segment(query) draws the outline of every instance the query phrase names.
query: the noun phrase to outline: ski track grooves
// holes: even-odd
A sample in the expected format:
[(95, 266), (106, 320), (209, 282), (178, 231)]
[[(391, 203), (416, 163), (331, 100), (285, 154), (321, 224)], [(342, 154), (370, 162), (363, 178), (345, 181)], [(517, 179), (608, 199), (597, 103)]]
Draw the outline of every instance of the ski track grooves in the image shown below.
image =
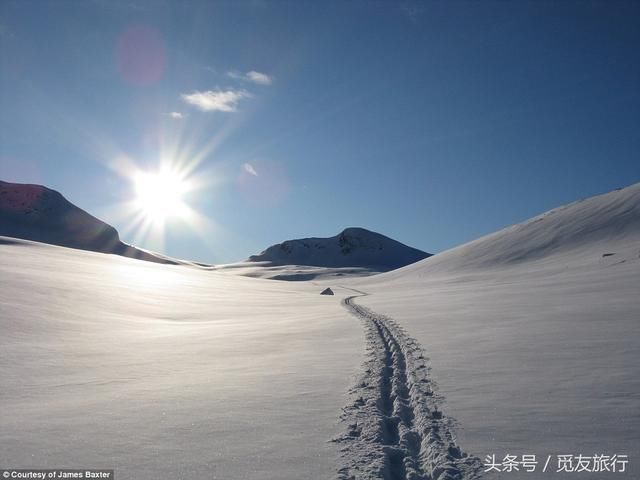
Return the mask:
[(345, 434), (334, 440), (342, 445), (341, 454), (343, 465), (338, 472), (338, 480), (466, 480), (479, 478), (481, 462), (478, 458), (463, 453), (456, 443), (453, 433), (453, 419), (444, 415), (439, 408), (442, 400), (434, 391), (434, 386), (429, 377), (429, 366), (420, 345), (390, 318), (377, 314), (353, 302), (356, 296), (365, 296), (365, 292), (355, 291), (360, 294), (345, 298), (343, 304), (349, 311), (363, 322), (366, 328), (367, 356), (364, 366), (364, 374), (350, 393), (354, 401), (344, 409), (341, 419), (347, 426)]

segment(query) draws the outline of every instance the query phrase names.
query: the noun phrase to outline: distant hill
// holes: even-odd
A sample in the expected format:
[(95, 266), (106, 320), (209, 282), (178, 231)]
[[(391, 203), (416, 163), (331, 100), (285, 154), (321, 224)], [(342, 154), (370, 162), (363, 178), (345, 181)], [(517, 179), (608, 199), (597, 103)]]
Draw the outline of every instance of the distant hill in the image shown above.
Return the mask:
[(427, 258), (430, 254), (408, 246), (378, 233), (362, 228), (347, 228), (338, 235), (327, 238), (309, 238), (290, 240), (271, 246), (258, 255), (249, 256), (248, 262), (267, 262), (271, 265), (301, 265), (333, 268), (356, 267), (382, 272), (393, 270)]
[(78, 249), (121, 255), (127, 257), (164, 264), (176, 264), (180, 262), (136, 248), (121, 241), (116, 229), (74, 205), (57, 192), (41, 185), (19, 184), (0, 181), (0, 236), (12, 237)]
[(637, 262), (640, 257), (640, 182), (632, 185), (555, 208), (518, 224), (513, 225), (442, 253), (398, 271), (380, 276), (379, 281), (384, 282), (392, 278), (407, 279), (412, 276), (427, 277), (439, 272), (453, 272), (513, 267), (522, 264), (546, 263), (560, 265), (595, 263), (609, 265)]

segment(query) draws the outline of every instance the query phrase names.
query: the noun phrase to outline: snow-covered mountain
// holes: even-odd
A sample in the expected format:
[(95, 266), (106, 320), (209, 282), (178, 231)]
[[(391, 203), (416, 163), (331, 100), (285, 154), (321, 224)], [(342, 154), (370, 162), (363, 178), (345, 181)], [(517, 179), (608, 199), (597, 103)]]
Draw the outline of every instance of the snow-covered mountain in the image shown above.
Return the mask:
[(175, 264), (171, 259), (136, 248), (121, 241), (116, 229), (79, 208), (70, 202), (58, 192), (40, 185), (9, 183), (0, 180), (0, 236), (13, 237), (72, 248), (120, 255), (132, 258), (160, 263)]
[(537, 264), (564, 262), (570, 261), (574, 264), (613, 263), (640, 256), (640, 182), (630, 186), (561, 206), (524, 221), (436, 255), (392, 273), (385, 274), (380, 281), (387, 281), (392, 278), (405, 278), (409, 275), (423, 275), (441, 272), (475, 271), (488, 268), (507, 268), (533, 262)]
[(266, 262), (270, 265), (299, 265), (334, 268), (357, 267), (379, 272), (393, 270), (427, 258), (430, 254), (408, 246), (378, 233), (362, 228), (351, 227), (344, 230), (338, 235), (327, 238), (308, 238), (288, 240), (270, 247), (258, 255), (249, 256), (248, 262)]

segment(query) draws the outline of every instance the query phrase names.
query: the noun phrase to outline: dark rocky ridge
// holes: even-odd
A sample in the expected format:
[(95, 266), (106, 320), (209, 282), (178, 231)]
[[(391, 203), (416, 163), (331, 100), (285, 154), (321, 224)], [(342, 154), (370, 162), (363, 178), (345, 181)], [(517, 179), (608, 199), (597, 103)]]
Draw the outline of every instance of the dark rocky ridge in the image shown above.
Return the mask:
[(116, 229), (79, 208), (70, 202), (58, 192), (40, 185), (20, 184), (0, 181), (0, 236), (13, 237), (72, 248), (105, 253), (116, 254), (137, 259), (159, 263), (176, 264), (173, 260), (136, 248), (121, 241)]
[(302, 265), (334, 268), (349, 267), (360, 267), (378, 271), (388, 271), (405, 266), (431, 256), (430, 254), (408, 246), (378, 233), (362, 228), (353, 227), (346, 229), (336, 236), (327, 238), (309, 238), (290, 240), (271, 246), (258, 255), (251, 256), (247, 261), (256, 262), (268, 262), (272, 265)]

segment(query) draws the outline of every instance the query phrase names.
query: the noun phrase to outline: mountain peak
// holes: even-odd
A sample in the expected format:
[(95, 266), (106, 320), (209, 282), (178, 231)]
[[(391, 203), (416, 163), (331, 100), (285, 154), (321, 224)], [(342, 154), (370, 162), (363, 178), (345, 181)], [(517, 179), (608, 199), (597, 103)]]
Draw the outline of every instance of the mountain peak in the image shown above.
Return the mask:
[(340, 234), (341, 235), (354, 235), (369, 234), (373, 234), (380, 235), (367, 229), (362, 227), (345, 227)]
[(389, 271), (415, 262), (427, 258), (430, 254), (408, 246), (376, 232), (360, 227), (348, 227), (335, 236), (326, 238), (316, 237), (289, 240), (271, 246), (259, 254), (249, 257), (249, 262), (268, 262), (272, 265), (301, 265), (337, 268), (342, 267), (359, 267), (379, 271)]

